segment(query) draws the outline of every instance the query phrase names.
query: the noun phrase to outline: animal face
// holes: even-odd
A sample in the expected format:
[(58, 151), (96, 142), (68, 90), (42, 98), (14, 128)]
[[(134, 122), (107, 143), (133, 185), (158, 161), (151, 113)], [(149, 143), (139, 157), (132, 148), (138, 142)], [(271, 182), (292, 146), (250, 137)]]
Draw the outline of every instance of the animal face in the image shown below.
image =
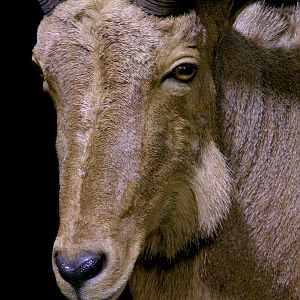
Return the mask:
[(209, 50), (207, 31), (193, 11), (182, 16), (162, 19), (147, 15), (138, 7), (119, 1), (67, 1), (58, 6), (53, 14), (42, 21), (39, 28), (37, 43), (34, 49), (34, 59), (41, 68), (44, 75), (44, 89), (52, 96), (57, 112), (57, 149), (60, 177), (60, 226), (53, 250), (53, 267), (59, 287), (68, 299), (115, 299), (121, 292), (129, 278), (139, 255), (153, 256), (160, 255), (170, 259), (190, 242), (199, 236), (206, 237), (212, 233), (229, 209), (229, 176), (225, 161), (215, 142), (215, 94), (210, 59), (213, 49)]

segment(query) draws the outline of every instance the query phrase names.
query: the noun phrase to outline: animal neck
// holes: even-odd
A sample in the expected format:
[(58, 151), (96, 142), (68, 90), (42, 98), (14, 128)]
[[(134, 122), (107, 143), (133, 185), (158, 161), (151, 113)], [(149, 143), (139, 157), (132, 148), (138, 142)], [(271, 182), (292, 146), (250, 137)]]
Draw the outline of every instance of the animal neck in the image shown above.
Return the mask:
[(184, 248), (178, 250), (173, 257), (169, 257), (160, 253), (155, 255), (151, 255), (151, 256), (146, 253), (142, 253), (138, 260), (138, 264), (142, 265), (145, 268), (150, 269), (159, 267), (162, 270), (167, 270), (171, 269), (175, 266), (183, 263), (192, 261), (199, 253), (199, 252), (212, 244), (214, 239), (212, 236), (205, 238), (201, 238), (197, 236), (186, 244)]
[(209, 240), (204, 241), (199, 241), (191, 243), (184, 250), (179, 253), (171, 260), (165, 257), (159, 256), (148, 258), (144, 257), (139, 259), (136, 265), (129, 282), (130, 287), (133, 298), (138, 300), (147, 299), (176, 299), (180, 300), (193, 299), (213, 299), (209, 291), (209, 287), (205, 284), (201, 278), (201, 270), (204, 270), (205, 256), (205, 251), (200, 251), (210, 244)]
[[(232, 32), (223, 37), (218, 47), (215, 70), (218, 97), (217, 101), (220, 106), (220, 128), (225, 154), (230, 158), (234, 174), (239, 181), (243, 181), (258, 168), (262, 169), (262, 165), (266, 165), (266, 161), (273, 162), (282, 159), (282, 155), (295, 159), (295, 136), (291, 133), (299, 132), (298, 120), (300, 92), (299, 81), (299, 62), (300, 56), (297, 50), (280, 48), (270, 49), (264, 49), (246, 40), (243, 36), (236, 32)], [(270, 168), (264, 167), (265, 170)]]
[[(285, 298), (280, 294), (288, 285), (290, 290), (298, 284), (295, 280), (299, 273), (294, 262), (298, 256), (297, 250), (292, 245), (297, 244), (299, 226), (292, 208), (298, 206), (297, 202), (299, 198), (298, 184), (299, 176), (299, 138), (300, 88), (299, 83), (300, 57), (299, 48), (286, 49), (282, 47), (267, 48), (245, 39), (241, 34), (234, 31), (224, 35), (220, 41), (218, 48), (215, 67), (215, 77), (220, 113), (220, 129), (223, 145), (223, 150), (231, 165), (236, 195), (234, 200), (237, 211), (244, 212), (238, 216), (241, 227), (246, 228), (245, 235), (239, 232), (239, 239), (245, 243), (243, 247), (249, 248), (264, 271), (272, 280), (271, 286), (276, 286), (278, 290), (272, 289), (268, 290), (279, 298)], [(245, 281), (252, 282), (248, 277)]]

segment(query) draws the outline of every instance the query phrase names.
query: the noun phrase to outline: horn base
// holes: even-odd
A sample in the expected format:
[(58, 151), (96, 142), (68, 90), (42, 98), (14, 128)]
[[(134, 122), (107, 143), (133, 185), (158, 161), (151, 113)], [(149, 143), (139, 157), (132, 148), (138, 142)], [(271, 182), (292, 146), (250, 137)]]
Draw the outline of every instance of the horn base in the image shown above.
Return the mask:
[(174, 16), (182, 14), (191, 8), (190, 7), (192, 1), (184, 0), (133, 0), (132, 3), (136, 5), (146, 12), (146, 13), (161, 17)]
[(52, 12), (55, 7), (60, 3), (64, 1), (65, 0), (37, 0), (39, 3), (44, 14), (47, 15), (51, 15)]

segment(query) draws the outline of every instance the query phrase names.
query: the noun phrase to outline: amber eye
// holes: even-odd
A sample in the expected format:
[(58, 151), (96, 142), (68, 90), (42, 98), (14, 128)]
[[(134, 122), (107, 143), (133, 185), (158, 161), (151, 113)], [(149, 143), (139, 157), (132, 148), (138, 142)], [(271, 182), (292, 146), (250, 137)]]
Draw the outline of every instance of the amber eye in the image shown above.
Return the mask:
[(194, 76), (196, 72), (197, 68), (197, 66), (193, 64), (189, 63), (184, 63), (180, 65), (179, 65), (173, 69), (172, 74), (173, 77), (178, 80), (183, 82), (187, 82), (191, 80)]

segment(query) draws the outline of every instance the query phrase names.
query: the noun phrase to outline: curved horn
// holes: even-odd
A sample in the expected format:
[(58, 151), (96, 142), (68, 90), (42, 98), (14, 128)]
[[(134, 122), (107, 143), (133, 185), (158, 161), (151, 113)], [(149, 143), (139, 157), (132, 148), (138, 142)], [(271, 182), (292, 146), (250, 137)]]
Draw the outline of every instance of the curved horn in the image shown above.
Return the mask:
[(58, 3), (65, 1), (63, 0), (37, 0), (39, 3), (44, 14), (46, 15), (50, 15), (53, 10), (57, 4), (60, 4)]
[(141, 7), (141, 9), (150, 14), (156, 15), (157, 16), (164, 17), (172, 15), (178, 15), (183, 13), (189, 9), (191, 8), (191, 3), (195, 1), (189, 0), (133, 0), (133, 3), (140, 7)]

